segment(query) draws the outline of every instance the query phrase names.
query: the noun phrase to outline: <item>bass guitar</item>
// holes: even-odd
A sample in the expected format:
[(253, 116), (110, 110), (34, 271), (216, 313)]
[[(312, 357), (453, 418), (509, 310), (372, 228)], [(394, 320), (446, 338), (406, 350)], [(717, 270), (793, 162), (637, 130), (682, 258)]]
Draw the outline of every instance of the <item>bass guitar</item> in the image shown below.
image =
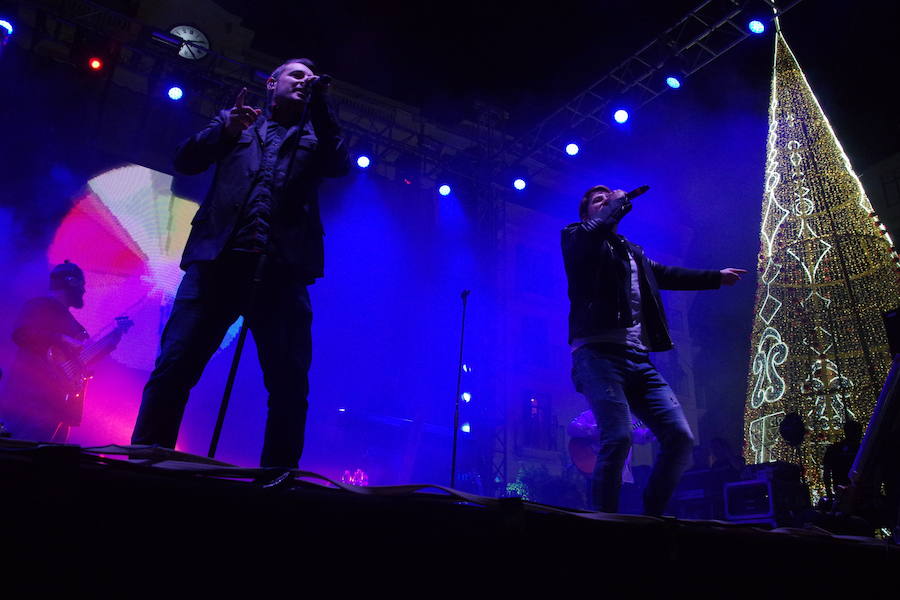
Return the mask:
[(78, 426), (81, 422), (86, 385), (92, 376), (90, 367), (115, 349), (122, 337), (134, 324), (127, 316), (115, 318), (115, 326), (110, 332), (95, 340), (89, 340), (80, 347), (65, 347), (58, 345), (51, 346), (46, 353), (51, 377), (65, 394), (66, 414), (65, 424), (69, 426)]

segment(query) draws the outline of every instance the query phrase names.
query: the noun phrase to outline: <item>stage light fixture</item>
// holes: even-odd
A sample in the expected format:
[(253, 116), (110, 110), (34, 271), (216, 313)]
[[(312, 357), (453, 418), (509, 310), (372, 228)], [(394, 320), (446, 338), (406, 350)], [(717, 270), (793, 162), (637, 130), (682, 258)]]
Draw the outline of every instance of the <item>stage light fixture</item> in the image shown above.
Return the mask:
[(748, 23), (748, 28), (752, 33), (757, 34), (762, 34), (765, 30), (765, 26), (763, 22), (759, 20), (753, 20)]
[(178, 86), (173, 86), (168, 89), (167, 94), (169, 98), (174, 101), (177, 101), (182, 99), (184, 95), (184, 92), (182, 88)]
[(666, 83), (669, 87), (673, 89), (677, 89), (681, 87), (680, 79), (674, 76), (668, 76), (666, 79)]
[(616, 122), (622, 124), (628, 121), (629, 117), (629, 113), (623, 109), (619, 109), (614, 112), (613, 118)]
[(514, 179), (513, 186), (515, 189), (520, 191), (525, 189), (526, 185), (526, 184), (525, 180), (521, 178)]
[(90, 69), (95, 71), (99, 71), (103, 69), (104, 64), (102, 59), (97, 57), (91, 57), (88, 61), (88, 65)]
[(462, 368), (463, 372), (467, 373), (471, 373), (472, 371), (472, 367), (466, 363), (465, 362), (462, 366)]
[(356, 163), (360, 168), (365, 169), (371, 165), (371, 161), (369, 157), (365, 155), (361, 155), (357, 158)]
[(466, 422), (461, 425), (460, 430), (465, 433), (470, 433), (471, 431), (471, 426), (469, 422)]
[(451, 192), (451, 188), (448, 184), (443, 184), (439, 186), (438, 191), (442, 196), (448, 196)]
[(567, 144), (565, 148), (566, 153), (570, 156), (574, 156), (577, 155), (580, 149), (578, 145), (575, 142)]
[(471, 393), (467, 392), (463, 392), (461, 395), (461, 399), (466, 403), (470, 402), (472, 398)]
[(12, 35), (13, 29), (12, 25), (9, 21), (0, 19), (0, 54), (1, 56), (3, 51)]

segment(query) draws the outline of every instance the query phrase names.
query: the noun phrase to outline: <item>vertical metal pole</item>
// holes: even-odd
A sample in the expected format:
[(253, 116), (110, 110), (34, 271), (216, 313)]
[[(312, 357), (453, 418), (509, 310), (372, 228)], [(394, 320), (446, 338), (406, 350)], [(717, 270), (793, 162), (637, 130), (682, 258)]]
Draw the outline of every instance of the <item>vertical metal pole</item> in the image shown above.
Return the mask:
[(454, 416), (453, 434), (452, 443), (452, 459), (451, 464), (450, 487), (455, 487), (457, 449), (458, 443), (459, 420), (461, 389), (461, 383), (463, 364), (464, 333), (465, 327), (467, 299), (471, 290), (464, 290), (461, 292), (462, 306), (463, 308), (462, 313), (461, 334), (458, 369)]
[(214, 458), (228, 406), (248, 329), (248, 317), (252, 309), (261, 280), (266, 261), (266, 254), (260, 254), (251, 283), (251, 288), (244, 316), (231, 366), (219, 410), (208, 453), (208, 458)]

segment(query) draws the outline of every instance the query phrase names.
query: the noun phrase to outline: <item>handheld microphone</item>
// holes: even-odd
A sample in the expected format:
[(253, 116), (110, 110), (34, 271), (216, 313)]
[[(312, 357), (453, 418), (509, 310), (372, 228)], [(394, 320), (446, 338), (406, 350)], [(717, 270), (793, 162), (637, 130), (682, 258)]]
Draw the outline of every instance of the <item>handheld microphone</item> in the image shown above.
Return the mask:
[(629, 201), (630, 201), (639, 196), (645, 193), (650, 189), (648, 185), (643, 185), (625, 194), (624, 198)]
[(649, 186), (643, 185), (627, 193), (622, 197), (623, 203), (621, 209), (621, 214), (618, 215), (617, 220), (621, 220), (624, 216), (630, 212), (632, 208), (631, 200), (643, 194), (649, 190)]
[(318, 79), (314, 81), (312, 87), (316, 88), (320, 88), (327, 87), (331, 84), (333, 80), (332, 76), (323, 73), (323, 74), (318, 75)]

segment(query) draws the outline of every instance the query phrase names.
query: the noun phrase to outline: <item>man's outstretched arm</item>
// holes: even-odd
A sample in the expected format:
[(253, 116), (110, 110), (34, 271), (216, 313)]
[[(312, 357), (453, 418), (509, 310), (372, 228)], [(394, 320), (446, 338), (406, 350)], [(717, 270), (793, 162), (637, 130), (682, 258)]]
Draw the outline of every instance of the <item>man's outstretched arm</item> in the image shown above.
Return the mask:
[(695, 290), (716, 289), (722, 286), (732, 286), (741, 279), (741, 275), (748, 271), (742, 269), (730, 267), (718, 270), (691, 269), (687, 268), (664, 265), (648, 259), (660, 289), (679, 290)]

